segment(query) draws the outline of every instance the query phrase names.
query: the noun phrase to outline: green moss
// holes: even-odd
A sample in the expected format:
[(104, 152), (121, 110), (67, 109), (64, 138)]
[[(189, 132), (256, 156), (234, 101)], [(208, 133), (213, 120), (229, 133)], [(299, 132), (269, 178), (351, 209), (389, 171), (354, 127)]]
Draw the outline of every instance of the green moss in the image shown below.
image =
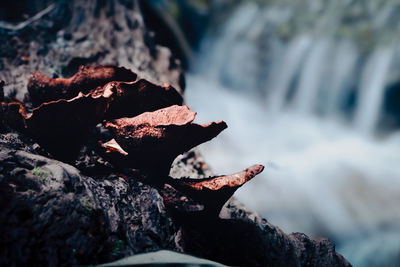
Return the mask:
[(114, 255), (118, 255), (121, 251), (125, 249), (124, 241), (122, 240), (117, 240), (115, 243), (114, 247), (112, 251), (113, 256)]
[(40, 177), (42, 183), (44, 183), (48, 176), (48, 173), (40, 168), (37, 167), (32, 170), (32, 174), (37, 176)]
[(91, 199), (90, 198), (86, 196), (87, 197), (84, 197), (80, 198), (80, 202), (85, 209), (90, 212), (91, 211), (94, 209), (94, 205)]

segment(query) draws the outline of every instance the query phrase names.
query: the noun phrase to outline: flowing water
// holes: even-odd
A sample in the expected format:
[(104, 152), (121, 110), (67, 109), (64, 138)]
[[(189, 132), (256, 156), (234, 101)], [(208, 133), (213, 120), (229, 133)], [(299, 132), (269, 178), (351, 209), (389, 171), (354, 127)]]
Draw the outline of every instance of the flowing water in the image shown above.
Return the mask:
[[(304, 232), (314, 238), (324, 236), (335, 242), (338, 251), (351, 261), (354, 266), (400, 266), (400, 133), (396, 128), (382, 133), (380, 126), (385, 120), (385, 89), (396, 80), (400, 80), (398, 52), (400, 48), (395, 38), (382, 35), (388, 24), (394, 25), (392, 10), (400, 10), (396, 1), (367, 1), (361, 12), (358, 6), (361, 1), (324, 1), (330, 4), (321, 5), (319, 0), (298, 1), (305, 6), (295, 6), (286, 2), (272, 1), (267, 5), (259, 5), (245, 1), (237, 7), (217, 33), (209, 34), (204, 43), (194, 70), (188, 75), (186, 101), (198, 114), (198, 122), (225, 119), (229, 127), (216, 139), (199, 147), (210, 164), (217, 173), (233, 173), (255, 163), (263, 163), (267, 168), (261, 175), (235, 193), (241, 201), (287, 232)], [(367, 25), (373, 29), (364, 42), (359, 38), (360, 26), (360, 21), (354, 22), (354, 11), (357, 18), (369, 13)]]

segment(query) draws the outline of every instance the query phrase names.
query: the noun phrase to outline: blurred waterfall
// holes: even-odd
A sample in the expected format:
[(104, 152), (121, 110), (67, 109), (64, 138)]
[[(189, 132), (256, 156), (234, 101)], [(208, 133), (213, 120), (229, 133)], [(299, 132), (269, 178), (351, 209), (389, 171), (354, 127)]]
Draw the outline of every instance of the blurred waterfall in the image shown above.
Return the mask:
[(400, 160), (400, 132), (395, 128), (383, 130), (382, 126), (394, 116), (400, 119), (400, 114), (389, 114), (383, 111), (386, 106), (388, 87), (400, 91), (395, 85), (400, 83), (400, 49), (397, 40), (400, 29), (400, 2), (394, 0), (368, 1), (345, 0), (319, 1), (314, 0), (284, 1), (272, 0), (263, 4), (247, 1), (238, 1), (235, 7), (204, 40), (197, 62), (187, 79), (186, 102), (197, 112), (199, 121), (225, 120), (230, 127), (210, 144), (204, 144), (200, 148), (208, 161), (217, 173), (232, 173), (257, 162), (268, 166), (263, 174), (238, 191), (236, 196), (247, 205), (287, 232), (297, 231), (304, 232), (312, 237), (328, 237), (336, 243), (338, 250), (356, 266), (400, 266), (400, 170), (397, 165)]
[[(385, 90), (394, 77), (396, 81), (400, 79), (400, 67), (391, 65), (392, 59), (400, 49), (397, 43), (397, 37), (386, 30), (388, 24), (393, 22), (393, 5), (386, 3), (379, 8), (376, 4), (366, 5), (364, 10), (359, 10), (363, 5), (354, 1), (327, 1), (327, 7), (321, 6), (312, 0), (302, 0), (303, 6), (276, 4), (266, 5), (262, 7), (248, 1), (238, 6), (217, 33), (219, 37), (208, 38), (204, 43), (202, 57), (208, 57), (197, 65), (197, 69), (205, 70), (226, 86), (252, 94), (266, 97), (266, 106), (272, 112), (280, 112), (286, 105), (302, 113), (319, 113), (336, 116), (343, 112), (343, 106), (350, 105), (344, 118), (348, 120), (354, 116), (353, 125), (361, 131), (373, 134), (381, 119), (385, 122), (382, 112)], [(397, 25), (391, 25), (397, 35)], [(368, 11), (373, 14), (359, 14)], [(351, 22), (357, 18), (361, 21)], [(400, 114), (390, 114), (399, 117)]]
[(361, 91), (359, 98), (359, 103), (357, 103), (357, 108), (355, 116), (355, 122), (356, 126), (360, 131), (370, 133), (375, 129), (381, 109), (385, 87), (385, 79), (388, 72), (389, 72), (390, 66), (394, 51), (390, 48), (380, 48), (375, 51), (372, 54), (369, 58), (363, 70), (359, 87)]
[(281, 110), (283, 106), (291, 84), (296, 75), (300, 68), (302, 61), (311, 45), (312, 41), (309, 37), (305, 36), (300, 36), (290, 43), (284, 54), (282, 53), (282, 58), (278, 59), (276, 63), (272, 67), (271, 76), (269, 80), (267, 88), (273, 88), (268, 100), (268, 106), (272, 112), (277, 112)]
[(343, 98), (354, 80), (357, 60), (360, 56), (357, 47), (352, 43), (346, 40), (341, 40), (336, 46), (336, 47), (328, 61), (330, 69), (329, 74), (324, 84), (326, 98), (319, 101), (327, 113), (332, 114), (336, 114), (338, 109), (340, 109), (340, 103), (343, 102)]
[(331, 45), (332, 41), (328, 39), (322, 39), (314, 41), (314, 42), (310, 52), (306, 59), (302, 68), (300, 71), (299, 83), (295, 99), (295, 108), (301, 112), (307, 113), (312, 112), (314, 107), (316, 98), (318, 93), (318, 89), (321, 88), (323, 80), (324, 69), (326, 69), (329, 57), (327, 55)]

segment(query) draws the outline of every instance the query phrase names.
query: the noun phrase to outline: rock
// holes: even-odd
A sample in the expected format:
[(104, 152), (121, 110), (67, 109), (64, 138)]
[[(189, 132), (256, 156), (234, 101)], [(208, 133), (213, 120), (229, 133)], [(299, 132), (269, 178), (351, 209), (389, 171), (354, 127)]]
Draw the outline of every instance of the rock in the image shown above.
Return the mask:
[(2, 231), (0, 245), (2, 249), (1, 265), (53, 265), (77, 265), (103, 263), (129, 255), (162, 249), (169, 249), (188, 253), (230, 265), (241, 266), (329, 266), (350, 266), (345, 259), (335, 252), (332, 243), (325, 239), (311, 240), (303, 234), (287, 235), (264, 219), (249, 212), (234, 200), (230, 201), (221, 212), (220, 218), (199, 216), (192, 213), (183, 220), (174, 216), (165, 206), (163, 198), (158, 188), (139, 182), (135, 176), (111, 175), (95, 179), (81, 174), (79, 170), (70, 165), (38, 155), (32, 149), (33, 144), (19, 135), (1, 135), (0, 172), (0, 227)]
[(0, 101), (1, 103), (4, 99), (4, 83), (5, 85), (4, 81), (0, 80)]
[(320, 239), (312, 240), (303, 234), (297, 233), (288, 235), (262, 218), (250, 212), (233, 198), (227, 204), (221, 213), (220, 218), (212, 220), (204, 220), (200, 217), (187, 218), (182, 222), (181, 229), (181, 246), (185, 247), (187, 253), (191, 253), (205, 258), (218, 261), (231, 266), (351, 266), (342, 256), (334, 251), (334, 247), (330, 241), (326, 239)]
[[(168, 59), (157, 45), (149, 41), (149, 36), (143, 21), (137, 0), (127, 1), (112, 1), (90, 0), (84, 2), (76, 0), (67, 1), (63, 0), (55, 0), (45, 14), (38, 19), (25, 24), (23, 28), (18, 30), (0, 26), (0, 79), (5, 81), (4, 92), (8, 96), (15, 93), (17, 99), (22, 101), (27, 91), (27, 83), (33, 72), (38, 71), (50, 77), (71, 76), (76, 73), (81, 65), (102, 65), (113, 64), (131, 69), (141, 77), (158, 84), (168, 83), (178, 90), (183, 91), (184, 78), (180, 65), (176, 64), (172, 54)], [(26, 13), (30, 13), (31, 9), (41, 11), (44, 1), (30, 1), (29, 5), (25, 5)], [(159, 57), (165, 60), (156, 61)], [(29, 62), (23, 59), (29, 57)]]
[(9, 266), (40, 265), (65, 266), (102, 263), (116, 259), (126, 255), (131, 255), (141, 252), (158, 250), (162, 248), (177, 249), (175, 242), (176, 228), (165, 211), (162, 198), (155, 189), (131, 179), (127, 181), (118, 177), (99, 180), (84, 176), (74, 167), (36, 154), (1, 145), (0, 164), (3, 168), (0, 173), (3, 178), (0, 182), (0, 200), (1, 254), (0, 265)]

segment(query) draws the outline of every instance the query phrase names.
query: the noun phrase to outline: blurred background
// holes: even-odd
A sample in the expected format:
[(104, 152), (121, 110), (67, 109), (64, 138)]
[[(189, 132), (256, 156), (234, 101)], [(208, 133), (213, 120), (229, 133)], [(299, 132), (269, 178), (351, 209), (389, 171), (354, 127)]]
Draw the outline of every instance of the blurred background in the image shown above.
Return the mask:
[[(215, 0), (171, 1), (151, 0), (144, 4), (153, 15), (147, 25), (154, 30), (158, 43), (170, 46), (187, 67), (186, 103), (198, 113), (199, 122), (224, 119), (230, 127), (215, 140), (199, 147), (216, 173), (232, 173), (254, 163), (266, 164), (266, 169), (262, 175), (238, 191), (236, 196), (249, 207), (286, 232), (303, 232), (314, 238), (327, 237), (335, 242), (337, 249), (355, 266), (400, 266), (400, 69), (400, 0), (275, 0), (263, 1)], [(163, 21), (164, 28), (160, 27), (154, 17)]]

